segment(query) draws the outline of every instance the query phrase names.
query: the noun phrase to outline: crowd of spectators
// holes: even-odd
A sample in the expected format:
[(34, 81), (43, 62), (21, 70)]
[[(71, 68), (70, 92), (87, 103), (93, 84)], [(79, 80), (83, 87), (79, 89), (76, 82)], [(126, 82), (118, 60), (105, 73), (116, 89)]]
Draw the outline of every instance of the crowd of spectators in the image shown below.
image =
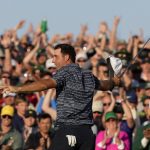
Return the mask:
[[(122, 84), (120, 87), (116, 87), (111, 91), (104, 92), (100, 91), (99, 92), (95, 91), (92, 108), (93, 114), (93, 125), (91, 128), (95, 137), (95, 150), (113, 149), (114, 150), (132, 150), (150, 149), (150, 66), (150, 44), (147, 44), (141, 53), (140, 53), (133, 64), (132, 60), (145, 43), (144, 38), (142, 33), (130, 36), (128, 41), (117, 38), (117, 29), (120, 21), (120, 17), (114, 17), (111, 29), (105, 21), (100, 23), (96, 35), (88, 34), (88, 25), (82, 25), (78, 35), (75, 37), (71, 32), (64, 34), (66, 35), (57, 34), (51, 37), (47, 33), (48, 27), (43, 25), (43, 23), (39, 24), (37, 28), (33, 28), (31, 24), (27, 30), (20, 38), (17, 34), (18, 30), (24, 27), (25, 21), (23, 20), (18, 23), (15, 27), (5, 31), (0, 37), (0, 85), (19, 85), (31, 83), (31, 82), (46, 78), (51, 78), (57, 70), (55, 65), (52, 61), (53, 53), (54, 49), (53, 48), (56, 44), (63, 43), (71, 44), (76, 49), (76, 62), (81, 68), (90, 70), (101, 80), (105, 80), (109, 78), (109, 72), (107, 64), (103, 57), (104, 51), (121, 59), (123, 64), (123, 70), (127, 67), (130, 62), (132, 64), (128, 70), (127, 70), (122, 78)], [(5, 150), (26, 150), (30, 149), (39, 150), (49, 150), (53, 137), (55, 133), (54, 126), (57, 115), (57, 100), (54, 89), (50, 89), (46, 91), (24, 94), (6, 93), (0, 94), (0, 113), (1, 119), (0, 124), (0, 149)]]

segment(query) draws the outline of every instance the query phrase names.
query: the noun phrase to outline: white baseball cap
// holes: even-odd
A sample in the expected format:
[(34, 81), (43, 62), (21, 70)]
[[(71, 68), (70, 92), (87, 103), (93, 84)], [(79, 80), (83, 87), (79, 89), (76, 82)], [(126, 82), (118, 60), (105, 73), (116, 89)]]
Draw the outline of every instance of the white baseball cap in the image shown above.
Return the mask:
[(83, 59), (87, 60), (87, 54), (84, 52), (79, 52), (78, 54), (77, 52), (76, 59), (76, 60)]
[(56, 67), (55, 63), (52, 62), (52, 58), (51, 58), (47, 60), (45, 66), (47, 69), (51, 67), (52, 68), (56, 68)]
[(12, 97), (15, 97), (16, 95), (16, 93), (3, 93), (3, 98), (10, 97), (8, 96)]
[(99, 112), (103, 112), (103, 105), (102, 101), (98, 100), (94, 100), (92, 104), (92, 112), (98, 111)]

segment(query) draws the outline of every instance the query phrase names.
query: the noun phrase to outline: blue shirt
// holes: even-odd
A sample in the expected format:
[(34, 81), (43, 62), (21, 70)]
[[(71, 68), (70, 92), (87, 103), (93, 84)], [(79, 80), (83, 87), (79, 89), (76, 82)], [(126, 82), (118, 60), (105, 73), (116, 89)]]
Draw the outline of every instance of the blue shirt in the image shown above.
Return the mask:
[(23, 118), (21, 117), (16, 113), (13, 118), (13, 125), (15, 129), (21, 133), (23, 132), (24, 122)]
[[(42, 112), (42, 107), (44, 99), (44, 96), (41, 96), (37, 105), (36, 110), (37, 114), (41, 114), (43, 111)], [(51, 100), (50, 103), (50, 107), (54, 109), (56, 109), (56, 104), (57, 106), (56, 101), (57, 100)]]
[(132, 136), (134, 129), (135, 126), (134, 126), (131, 128), (129, 127), (126, 120), (122, 120), (120, 125), (120, 129), (121, 131), (125, 131), (128, 135), (130, 143), (130, 147), (132, 147)]

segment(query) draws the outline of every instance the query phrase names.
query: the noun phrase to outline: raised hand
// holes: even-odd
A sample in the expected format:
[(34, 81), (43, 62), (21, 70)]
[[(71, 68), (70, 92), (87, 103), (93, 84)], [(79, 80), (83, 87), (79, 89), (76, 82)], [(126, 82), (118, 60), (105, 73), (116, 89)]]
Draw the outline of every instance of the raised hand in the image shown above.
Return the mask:
[(1, 42), (4, 47), (5, 48), (9, 47), (11, 44), (11, 39), (9, 35), (10, 34), (6, 34), (2, 40)]
[(119, 16), (115, 16), (114, 21), (114, 25), (117, 26), (118, 26), (118, 25), (120, 21), (120, 17)]
[(21, 20), (17, 25), (15, 28), (16, 30), (20, 29), (24, 26), (25, 22), (25, 20)]
[(86, 31), (87, 33), (88, 27), (87, 25), (81, 25), (81, 32), (85, 33)]
[(27, 33), (34, 33), (34, 29), (32, 23), (31, 23), (28, 28), (27, 31)]
[(100, 25), (100, 29), (99, 29), (101, 33), (106, 33), (108, 30), (108, 26), (106, 22), (101, 22)]

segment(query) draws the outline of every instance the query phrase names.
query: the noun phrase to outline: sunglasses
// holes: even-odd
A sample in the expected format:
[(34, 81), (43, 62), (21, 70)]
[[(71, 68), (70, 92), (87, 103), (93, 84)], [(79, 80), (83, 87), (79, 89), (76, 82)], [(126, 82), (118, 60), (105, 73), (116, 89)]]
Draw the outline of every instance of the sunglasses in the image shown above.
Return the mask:
[(10, 77), (8, 76), (2, 76), (2, 78), (5, 78), (10, 79)]
[(7, 119), (12, 119), (12, 117), (8, 115), (3, 115), (2, 118), (4, 119), (9, 118)]
[(48, 69), (50, 70), (55, 69), (57, 68), (53, 67), (49, 67)]
[(78, 62), (85, 62), (87, 61), (83, 59), (79, 59)]
[(149, 107), (149, 104), (143, 104), (144, 107)]
[(110, 106), (111, 103), (103, 103), (103, 106)]

